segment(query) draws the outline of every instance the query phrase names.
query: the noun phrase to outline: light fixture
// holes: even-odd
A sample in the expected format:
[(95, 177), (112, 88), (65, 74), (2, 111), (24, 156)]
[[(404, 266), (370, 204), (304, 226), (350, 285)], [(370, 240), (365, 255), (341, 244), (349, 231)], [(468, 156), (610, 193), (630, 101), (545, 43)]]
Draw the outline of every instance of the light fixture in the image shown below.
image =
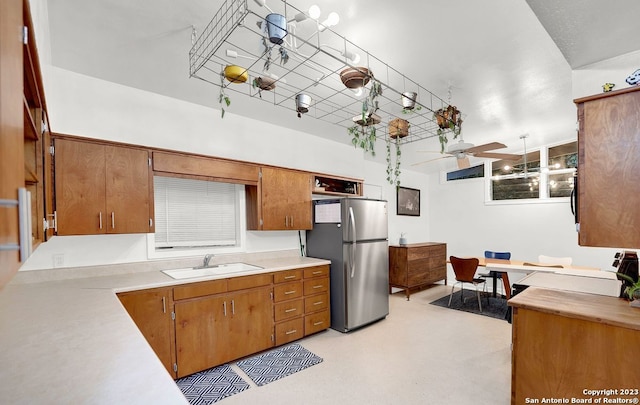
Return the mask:
[(265, 8), (270, 11), (269, 12), (273, 13), (273, 10), (270, 9), (266, 3), (266, 0), (254, 0), (255, 3), (262, 7), (266, 7)]
[(321, 11), (318, 5), (313, 5), (308, 9), (309, 17), (317, 21), (321, 14)]
[(321, 32), (325, 30), (327, 28), (334, 26), (338, 24), (340, 19), (338, 14), (335, 12), (331, 12), (328, 16), (323, 22), (318, 25), (318, 30)]

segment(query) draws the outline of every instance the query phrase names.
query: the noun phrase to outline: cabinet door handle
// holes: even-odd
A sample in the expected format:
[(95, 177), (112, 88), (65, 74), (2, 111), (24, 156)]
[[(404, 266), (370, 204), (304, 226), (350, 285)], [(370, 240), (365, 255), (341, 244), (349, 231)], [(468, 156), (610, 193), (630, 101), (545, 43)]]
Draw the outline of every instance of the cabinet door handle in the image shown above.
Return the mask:
[(297, 310), (297, 308), (290, 308), (292, 309), (287, 309), (283, 312), (288, 313), (293, 312)]
[(166, 300), (164, 296), (162, 298), (163, 313), (166, 313)]
[(102, 229), (103, 228), (102, 219), (102, 214), (100, 211), (99, 216), (99, 229)]
[(111, 221), (112, 229), (115, 229), (115, 216), (114, 212), (111, 212)]
[(231, 301), (232, 309), (232, 315), (235, 315), (235, 304), (234, 300)]
[(293, 330), (291, 330), (284, 333), (287, 335), (289, 335), (297, 332), (297, 330), (295, 329)]
[(323, 301), (318, 301), (313, 304), (314, 305), (319, 305), (323, 304)]
[(316, 285), (311, 288), (315, 289), (321, 288), (324, 286), (322, 285)]
[(284, 277), (285, 281), (287, 279), (294, 279), (297, 277), (294, 275), (290, 275), (292, 276), (286, 276)]
[(320, 325), (324, 323), (323, 321), (321, 321), (313, 323), (314, 326), (316, 326)]
[(292, 290), (284, 292), (285, 296), (286, 295), (292, 294), (296, 292), (296, 290)]
[(316, 275), (321, 274), (324, 272), (322, 271), (315, 271), (311, 273), (313, 274), (311, 275)]
[(223, 304), (223, 313), (225, 317), (227, 316), (226, 301), (224, 301)]

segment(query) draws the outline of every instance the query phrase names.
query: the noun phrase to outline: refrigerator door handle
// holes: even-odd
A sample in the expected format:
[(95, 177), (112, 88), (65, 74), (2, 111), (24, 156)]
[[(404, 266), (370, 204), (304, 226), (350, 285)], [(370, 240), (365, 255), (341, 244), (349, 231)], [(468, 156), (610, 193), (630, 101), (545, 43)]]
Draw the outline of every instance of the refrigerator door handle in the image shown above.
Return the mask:
[(349, 215), (351, 226), (353, 239), (352, 243), (351, 252), (351, 278), (353, 278), (355, 273), (355, 269), (356, 263), (355, 264), (356, 252), (356, 240), (357, 242), (356, 229), (355, 216), (353, 211), (353, 207), (349, 207)]

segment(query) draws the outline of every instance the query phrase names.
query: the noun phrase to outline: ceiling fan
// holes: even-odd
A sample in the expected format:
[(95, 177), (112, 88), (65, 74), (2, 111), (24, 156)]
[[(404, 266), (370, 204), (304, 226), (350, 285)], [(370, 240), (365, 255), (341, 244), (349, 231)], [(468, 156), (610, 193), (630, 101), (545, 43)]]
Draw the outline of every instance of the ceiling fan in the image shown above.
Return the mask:
[[(506, 145), (498, 142), (493, 142), (476, 146), (470, 143), (467, 143), (461, 138), (458, 143), (451, 145), (445, 153), (447, 156), (442, 157), (421, 162), (414, 164), (413, 166), (422, 164), (442, 159), (454, 157), (457, 159), (457, 165), (459, 169), (468, 168), (470, 165), (469, 156), (484, 158), (501, 159), (511, 161), (516, 161), (521, 159), (523, 155), (488, 152), (497, 149), (506, 148)], [(430, 151), (421, 151), (425, 153)], [(430, 152), (433, 153), (440, 153), (438, 152)]]

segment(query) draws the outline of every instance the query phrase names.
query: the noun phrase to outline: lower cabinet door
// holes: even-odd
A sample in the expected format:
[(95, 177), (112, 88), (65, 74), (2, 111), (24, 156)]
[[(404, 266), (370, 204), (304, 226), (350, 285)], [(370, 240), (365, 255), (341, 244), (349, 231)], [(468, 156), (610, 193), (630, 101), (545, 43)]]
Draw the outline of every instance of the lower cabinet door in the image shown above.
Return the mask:
[(224, 362), (224, 350), (223, 343), (228, 332), (230, 318), (224, 314), (228, 311), (225, 295), (202, 298), (190, 301), (175, 303), (176, 352), (177, 362), (177, 374), (178, 378), (213, 367)]

